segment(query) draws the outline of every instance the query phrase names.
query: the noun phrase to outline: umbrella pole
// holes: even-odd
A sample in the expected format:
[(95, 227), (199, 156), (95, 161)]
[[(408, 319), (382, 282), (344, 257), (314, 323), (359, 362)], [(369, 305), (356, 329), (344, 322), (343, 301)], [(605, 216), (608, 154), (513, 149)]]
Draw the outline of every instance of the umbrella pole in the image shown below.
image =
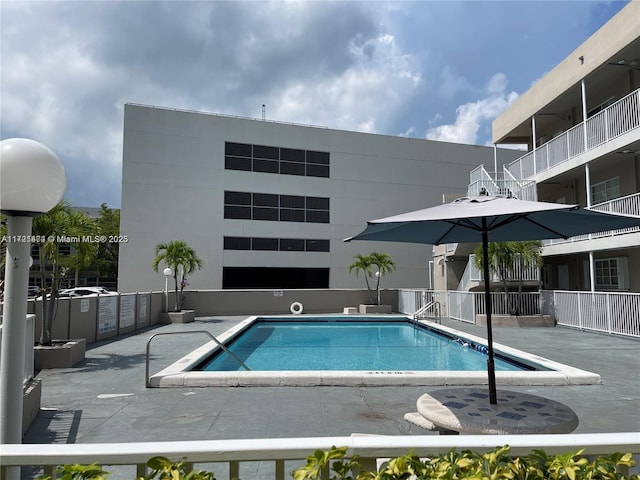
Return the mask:
[(488, 355), (487, 363), (488, 377), (490, 404), (494, 405), (497, 404), (497, 398), (495, 372), (494, 354), (492, 332), (492, 307), (489, 270), (488, 239), (488, 234), (486, 230), (486, 220), (483, 218), (482, 244), (484, 269), (485, 297), (485, 304), (487, 331)]

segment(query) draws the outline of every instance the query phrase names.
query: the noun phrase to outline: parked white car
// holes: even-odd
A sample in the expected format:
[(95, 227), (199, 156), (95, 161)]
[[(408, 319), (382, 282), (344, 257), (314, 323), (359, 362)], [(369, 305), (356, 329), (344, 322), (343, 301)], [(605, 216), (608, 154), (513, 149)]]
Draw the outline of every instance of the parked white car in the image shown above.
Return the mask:
[(64, 289), (59, 291), (58, 296), (62, 298), (65, 297), (76, 297), (101, 294), (99, 295), (112, 294), (117, 292), (112, 292), (102, 287), (76, 287), (74, 288)]

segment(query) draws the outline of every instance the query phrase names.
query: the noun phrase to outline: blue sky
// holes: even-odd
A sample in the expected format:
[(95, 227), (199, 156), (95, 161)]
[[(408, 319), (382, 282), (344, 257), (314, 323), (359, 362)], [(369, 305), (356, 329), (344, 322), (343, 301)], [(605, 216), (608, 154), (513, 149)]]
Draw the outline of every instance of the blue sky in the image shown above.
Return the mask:
[(42, 142), (58, 154), (68, 173), (67, 198), (77, 206), (97, 206), (104, 201), (111, 207), (120, 207), (123, 111), (126, 102), (260, 118), (265, 103), (267, 119), (375, 133), (484, 145), (491, 143), (491, 121), (530, 86), (563, 59), (624, 6), (626, 1), (483, 1), (359, 2), (149, 1), (1, 1), (0, 6), (0, 98), (1, 138), (26, 137)]

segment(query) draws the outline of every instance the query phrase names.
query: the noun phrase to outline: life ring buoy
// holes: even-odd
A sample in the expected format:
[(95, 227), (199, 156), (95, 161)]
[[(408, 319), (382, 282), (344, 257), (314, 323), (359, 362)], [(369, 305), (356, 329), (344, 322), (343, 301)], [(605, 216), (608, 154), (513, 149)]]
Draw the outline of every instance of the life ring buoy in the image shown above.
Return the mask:
[(303, 311), (303, 305), (299, 302), (293, 302), (290, 307), (290, 310), (292, 314), (301, 314)]

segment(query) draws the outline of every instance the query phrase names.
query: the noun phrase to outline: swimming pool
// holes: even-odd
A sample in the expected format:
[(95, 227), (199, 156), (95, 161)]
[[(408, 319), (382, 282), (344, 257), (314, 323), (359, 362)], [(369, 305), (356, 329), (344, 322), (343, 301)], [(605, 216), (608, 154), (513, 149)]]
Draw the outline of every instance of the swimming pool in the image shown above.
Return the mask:
[[(486, 340), (445, 326), (426, 321), (415, 322), (405, 315), (377, 315), (373, 318), (354, 315), (310, 316), (291, 315), (250, 317), (218, 336), (218, 340), (233, 350), (252, 370), (237, 369), (238, 363), (233, 360), (215, 360), (222, 349), (213, 341), (196, 349), (148, 379), (148, 385), (152, 387), (242, 386), (318, 386), (322, 385), (343, 386), (458, 385), (487, 384), (486, 357), (475, 350), (486, 346)], [(442, 350), (443, 346), (433, 347), (428, 346), (434, 337), (452, 348), (455, 356), (480, 359), (480, 369), (463, 370), (439, 359), (430, 369), (413, 365), (393, 365), (379, 366), (344, 365), (341, 370), (324, 366), (312, 367), (308, 359), (305, 370), (279, 367), (272, 370), (252, 368), (249, 352), (255, 351), (253, 347), (245, 349), (246, 345), (268, 345), (268, 340), (274, 336), (274, 329), (260, 332), (259, 325), (266, 325), (265, 321), (274, 321), (279, 324), (288, 323), (298, 329), (321, 324), (330, 328), (342, 322), (355, 328), (360, 324), (373, 323), (380, 327), (372, 329), (389, 345), (392, 338), (381, 322), (395, 324), (404, 323), (409, 329), (395, 335), (413, 336), (426, 334), (420, 347), (397, 347), (395, 349), (414, 348), (414, 352), (397, 355), (400, 357), (425, 357), (425, 350)], [(498, 385), (555, 385), (600, 383), (600, 375), (562, 364), (494, 342), (494, 351), (502, 366), (495, 372)], [(202, 369), (206, 364), (217, 361), (223, 363), (229, 370), (206, 371)], [(352, 354), (344, 354), (358, 347), (352, 342), (339, 347), (340, 357), (351, 358)], [(294, 356), (278, 353), (267, 346), (265, 350), (273, 356)], [(340, 335), (333, 342), (343, 342), (344, 336)], [(261, 333), (244, 335), (252, 329)], [(392, 352), (386, 349), (381, 356), (388, 356)], [(242, 336), (250, 340), (243, 346)], [(328, 356), (323, 352), (317, 356)], [(304, 345), (298, 351), (305, 351)]]
[[(450, 337), (409, 322), (405, 319), (378, 321), (365, 317), (358, 321), (342, 320), (332, 320), (286, 321), (260, 318), (227, 346), (232, 355), (224, 351), (217, 351), (214, 356), (195, 369), (205, 371), (244, 371), (241, 361), (251, 370), (269, 371), (336, 370), (342, 371), (361, 370), (394, 371), (426, 371), (442, 370), (485, 371), (487, 359), (484, 346), (470, 344), (463, 341), (453, 341)], [(506, 358), (496, 357), (496, 370), (533, 370), (529, 366), (515, 363)]]

